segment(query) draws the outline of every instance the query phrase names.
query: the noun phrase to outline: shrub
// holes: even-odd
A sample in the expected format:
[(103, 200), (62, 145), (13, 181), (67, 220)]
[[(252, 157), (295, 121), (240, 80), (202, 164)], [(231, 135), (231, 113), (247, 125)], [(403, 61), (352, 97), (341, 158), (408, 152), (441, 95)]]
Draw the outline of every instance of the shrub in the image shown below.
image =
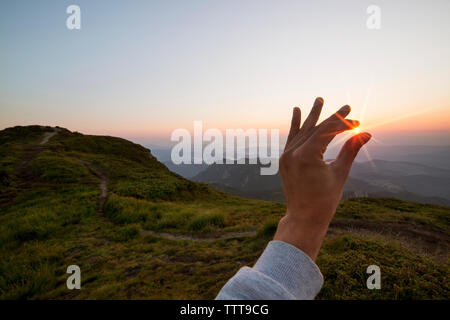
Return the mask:
[(116, 232), (112, 235), (113, 240), (120, 241), (127, 241), (136, 238), (139, 234), (140, 229), (138, 225), (132, 224), (134, 225), (127, 225), (121, 228)]
[(194, 219), (189, 225), (189, 229), (193, 231), (197, 231), (204, 230), (209, 227), (216, 227), (223, 228), (225, 225), (225, 219), (223, 215), (223, 214), (216, 213), (214, 214), (208, 214), (199, 216)]
[(265, 222), (265, 223), (259, 232), (258, 235), (262, 237), (273, 237), (274, 233), (275, 234), (278, 224), (279, 220), (277, 219), (271, 219)]

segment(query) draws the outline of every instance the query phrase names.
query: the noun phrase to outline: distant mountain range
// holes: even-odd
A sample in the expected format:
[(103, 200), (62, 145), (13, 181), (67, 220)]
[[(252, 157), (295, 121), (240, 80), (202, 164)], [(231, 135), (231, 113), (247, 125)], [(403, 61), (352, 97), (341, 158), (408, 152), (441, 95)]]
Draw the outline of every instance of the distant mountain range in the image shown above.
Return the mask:
[[(389, 161), (411, 162), (437, 168), (450, 170), (450, 146), (444, 145), (389, 145), (371, 144), (366, 147), (371, 158)], [(171, 147), (155, 146), (146, 146), (152, 150), (152, 154), (161, 162), (166, 163), (171, 163)], [(325, 154), (326, 159), (331, 159), (336, 157), (340, 149), (341, 145), (335, 145), (330, 147)], [(368, 160), (367, 156), (365, 152), (360, 152), (356, 159), (357, 162), (364, 162)], [(280, 149), (280, 154), (283, 152)], [(181, 166), (176, 168), (181, 168)]]
[(189, 179), (192, 178), (209, 167), (207, 164), (182, 164), (176, 165), (174, 164), (170, 161), (165, 161), (167, 162), (163, 162), (163, 163), (169, 170)]
[[(411, 201), (444, 205), (450, 205), (450, 170), (443, 169), (410, 162), (397, 161), (374, 160), (370, 162), (355, 162), (353, 166), (349, 177), (344, 187), (343, 199), (358, 197), (391, 197)], [(258, 199), (284, 201), (279, 173), (273, 176), (260, 176), (260, 164), (214, 164), (196, 175), (192, 180), (209, 184), (218, 189), (237, 195)]]
[[(344, 188), (343, 199), (355, 197), (392, 197), (404, 200), (444, 205), (450, 205), (450, 146), (400, 145), (396, 146), (384, 145), (370, 145), (367, 149), (370, 157), (377, 160), (369, 161), (365, 152), (360, 152), (352, 168), (350, 175)], [(175, 165), (171, 162), (170, 154), (171, 148), (159, 147), (161, 148), (152, 148), (152, 154), (172, 171), (192, 180), (206, 183), (229, 193), (251, 198), (280, 201), (284, 201), (279, 175), (271, 176), (260, 176), (260, 165), (235, 165), (191, 165), (187, 164)], [(338, 146), (329, 148), (326, 154), (327, 159), (333, 159), (339, 150)]]
[[(371, 144), (366, 147), (371, 159), (377, 159), (389, 161), (411, 162), (437, 168), (450, 170), (450, 146), (440, 145), (389, 145)], [(340, 145), (336, 145), (328, 150), (326, 154), (326, 158), (335, 158), (340, 150)], [(368, 160), (366, 153), (362, 151), (359, 154), (356, 159), (357, 162), (363, 162)]]

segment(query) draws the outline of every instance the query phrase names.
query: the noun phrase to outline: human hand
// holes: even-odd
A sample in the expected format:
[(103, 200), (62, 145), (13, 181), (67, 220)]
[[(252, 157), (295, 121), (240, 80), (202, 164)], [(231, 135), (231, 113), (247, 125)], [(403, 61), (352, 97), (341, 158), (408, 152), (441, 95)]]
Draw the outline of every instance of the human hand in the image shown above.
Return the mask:
[(360, 148), (371, 139), (370, 133), (360, 133), (347, 140), (336, 159), (328, 164), (324, 159), (323, 155), (328, 145), (337, 134), (359, 126), (359, 121), (344, 118), (350, 113), (350, 107), (346, 105), (320, 124), (316, 126), (323, 104), (323, 98), (317, 98), (311, 111), (300, 129), (301, 113), (298, 107), (294, 108), (290, 130), (285, 149), (279, 160), (280, 173), (287, 207), (286, 215), (280, 220), (274, 239), (284, 241), (297, 247), (310, 256), (312, 260), (316, 258), (332, 217), (341, 198), (344, 185), (349, 173), (353, 162)]

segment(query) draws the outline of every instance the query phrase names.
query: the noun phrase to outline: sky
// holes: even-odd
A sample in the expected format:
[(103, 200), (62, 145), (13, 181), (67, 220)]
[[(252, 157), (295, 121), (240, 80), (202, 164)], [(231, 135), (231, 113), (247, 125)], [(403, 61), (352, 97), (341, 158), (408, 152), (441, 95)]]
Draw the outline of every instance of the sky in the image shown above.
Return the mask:
[[(305, 119), (316, 96), (325, 98), (322, 120), (346, 103), (352, 106), (350, 118), (361, 120), (361, 130), (367, 129), (382, 144), (450, 144), (450, 0), (418, 1), (347, 1), (264, 0), (115, 1), (111, 0), (33, 1), (0, 1), (0, 129), (17, 125), (37, 124), (66, 127), (70, 130), (90, 134), (119, 136), (147, 145), (165, 145), (176, 128), (193, 129), (193, 120), (202, 120), (204, 128), (233, 129), (263, 128), (279, 129), (282, 136), (288, 132), (293, 105), (301, 107)], [(81, 8), (81, 30), (69, 30), (66, 26), (66, 8), (74, 3)], [(380, 8), (380, 29), (370, 30), (365, 23), (370, 15), (365, 11), (372, 3)]]

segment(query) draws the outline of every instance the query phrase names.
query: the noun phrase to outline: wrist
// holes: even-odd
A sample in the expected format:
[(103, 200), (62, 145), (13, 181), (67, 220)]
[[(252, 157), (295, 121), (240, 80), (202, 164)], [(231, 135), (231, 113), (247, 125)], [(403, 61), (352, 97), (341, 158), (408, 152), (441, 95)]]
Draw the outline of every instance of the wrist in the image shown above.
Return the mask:
[(309, 221), (292, 216), (288, 212), (279, 222), (274, 238), (274, 240), (278, 240), (286, 242), (296, 247), (305, 253), (314, 261), (315, 261), (328, 228), (328, 223), (319, 223), (316, 221)]

